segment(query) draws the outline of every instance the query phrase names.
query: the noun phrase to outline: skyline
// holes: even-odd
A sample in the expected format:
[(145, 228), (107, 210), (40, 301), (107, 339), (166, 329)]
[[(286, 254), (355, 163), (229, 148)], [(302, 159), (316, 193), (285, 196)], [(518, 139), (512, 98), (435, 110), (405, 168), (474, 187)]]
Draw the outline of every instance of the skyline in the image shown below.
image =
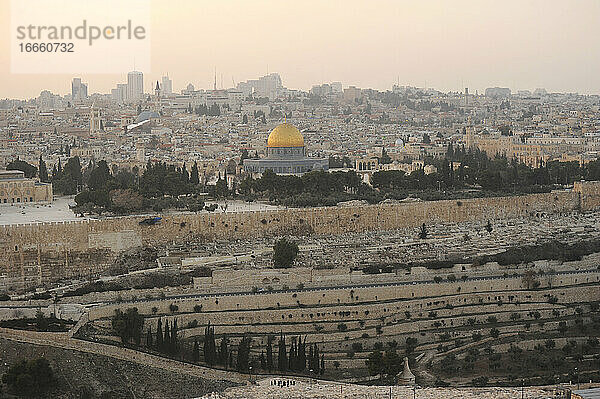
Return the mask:
[[(309, 91), (312, 85), (335, 81), (359, 87), (389, 90), (393, 84), (434, 88), (444, 92), (461, 91), (467, 86), (472, 94), (488, 87), (508, 87), (513, 91), (542, 87), (551, 92), (600, 93), (600, 80), (596, 73), (600, 68), (600, 53), (591, 51), (600, 32), (600, 26), (595, 23), (600, 13), (600, 2), (582, 0), (574, 7), (555, 1), (502, 2), (465, 0), (454, 2), (429, 1), (417, 3), (384, 1), (366, 2), (356, 0), (324, 2), (310, 1), (301, 3), (265, 1), (248, 3), (238, 0), (217, 3), (176, 0), (168, 3), (152, 0), (152, 72), (145, 71), (145, 92), (167, 72), (173, 81), (173, 91), (178, 92), (190, 82), (197, 88), (212, 89), (215, 67), (218, 86), (231, 87), (236, 83), (275, 72), (281, 75), (285, 87)], [(111, 88), (125, 80), (123, 74), (10, 74), (8, 45), (9, 1), (3, 0), (0, 4), (0, 20), (7, 32), (0, 41), (0, 98), (34, 98), (44, 89), (60, 95), (68, 93), (72, 77), (79, 77), (90, 84), (90, 93), (109, 93)]]

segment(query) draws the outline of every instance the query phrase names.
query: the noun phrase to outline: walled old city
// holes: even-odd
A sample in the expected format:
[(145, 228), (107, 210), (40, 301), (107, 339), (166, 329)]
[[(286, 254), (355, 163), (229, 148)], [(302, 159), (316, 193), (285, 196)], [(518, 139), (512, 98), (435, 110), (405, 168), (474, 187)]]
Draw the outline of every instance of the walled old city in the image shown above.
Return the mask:
[[(478, 9), (480, 1), (438, 2), (422, 15), (406, 1), (344, 0), (344, 10), (332, 2), (220, 1), (127, 1), (111, 7), (104, 2), (75, 2), (81, 10), (98, 3), (115, 16), (132, 4), (154, 4), (153, 37), (172, 32), (170, 52), (193, 37), (183, 60), (153, 48), (153, 61), (164, 74), (122, 70), (120, 75), (46, 75), (56, 63), (45, 63), (43, 89), (29, 93), (39, 77), (28, 73), (26, 81), (14, 74), (0, 88), (0, 398), (104, 399), (355, 398), (501, 399), (598, 398), (600, 383), (600, 96), (592, 93), (596, 69), (573, 55), (574, 48), (595, 57), (594, 44), (566, 32), (569, 18), (578, 31), (597, 30), (598, 7), (562, 5), (554, 18), (545, 16), (554, 0), (517, 2), (528, 30), (519, 32), (519, 15)], [(479, 87), (462, 83), (483, 58), (464, 39), (451, 43), (452, 29), (425, 26), (444, 6), (454, 10), (461, 32), (477, 14), (503, 17), (511, 27), (484, 24), (485, 48), (502, 55), (502, 46), (488, 31), (524, 45), (536, 44), (529, 52), (544, 63), (531, 76), (552, 70), (552, 79), (568, 80), (551, 67), (566, 59), (568, 75), (585, 81), (584, 94), (537, 88)], [(465, 61), (449, 80), (461, 76), (461, 85), (444, 88), (418, 87), (400, 84), (408, 76), (391, 77), (367, 67), (387, 88), (364, 88), (338, 81), (312, 82), (303, 89), (285, 87), (316, 66), (324, 77), (336, 59), (325, 55), (341, 48), (353, 56), (342, 67), (349, 73), (381, 48), (390, 49), (404, 69), (415, 59), (427, 75), (423, 45), (437, 31), (445, 48), (434, 53), (435, 77)], [(246, 70), (230, 80), (217, 58), (240, 44), (235, 65), (256, 52), (262, 63), (275, 57), (295, 61), (282, 75), (272, 71), (253, 80)], [(485, 81), (502, 83), (501, 73), (511, 73), (521, 65), (505, 55)], [(322, 27), (332, 27), (348, 44), (318, 52), (329, 37)], [(546, 37), (555, 45), (568, 44), (555, 58), (544, 57), (540, 39)], [(287, 42), (319, 32), (319, 41), (300, 48)], [(3, 98), (14, 84), (34, 98)], [(111, 64), (133, 53), (140, 63), (144, 54), (128, 51), (104, 57)], [(44, 1), (22, 14), (41, 18)], [(405, 45), (419, 43), (418, 55), (405, 53)], [(391, 17), (388, 31), (376, 29), (386, 17)], [(258, 26), (267, 28), (268, 35), (251, 36)], [(228, 20), (209, 17), (213, 6)], [(395, 30), (418, 23), (402, 36)], [(369, 14), (380, 10), (386, 11), (375, 20)], [(166, 74), (167, 59), (176, 74)], [(469, 29), (461, 36), (478, 39)], [(297, 56), (310, 62), (297, 66)], [(178, 31), (189, 25), (192, 35)], [(31, 56), (53, 55), (34, 51)]]

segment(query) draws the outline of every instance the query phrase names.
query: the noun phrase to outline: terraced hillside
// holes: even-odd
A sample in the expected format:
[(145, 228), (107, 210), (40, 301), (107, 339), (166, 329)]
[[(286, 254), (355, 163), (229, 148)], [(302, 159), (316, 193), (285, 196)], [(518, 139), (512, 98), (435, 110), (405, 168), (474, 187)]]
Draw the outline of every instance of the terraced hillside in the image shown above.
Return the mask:
[[(552, 338), (556, 347), (563, 347), (563, 341), (592, 342), (598, 336), (599, 316), (597, 302), (600, 298), (600, 270), (596, 268), (575, 268), (569, 271), (538, 271), (536, 289), (530, 288), (526, 275), (471, 277), (430, 281), (369, 282), (368, 275), (353, 285), (238, 293), (183, 295), (152, 300), (146, 299), (123, 303), (114, 303), (92, 308), (89, 313), (90, 322), (82, 331), (87, 338), (117, 341), (111, 325), (111, 318), (115, 311), (135, 307), (144, 317), (144, 333), (156, 331), (159, 318), (163, 325), (177, 320), (179, 336), (183, 338), (182, 358), (192, 360), (194, 339), (202, 341), (206, 325), (213, 325), (217, 340), (227, 334), (231, 347), (235, 348), (242, 336), (252, 336), (251, 358), (257, 359), (265, 352), (269, 336), (275, 337), (275, 348), (279, 336), (300, 337), (310, 344), (316, 343), (325, 357), (326, 376), (334, 378), (367, 377), (368, 371), (364, 363), (372, 351), (392, 348), (419, 361), (417, 370), (423, 380), (432, 383), (443, 378), (458, 384), (477, 377), (482, 369), (464, 367), (464, 357), (473, 356), (474, 349), (499, 354), (510, 354), (511, 344), (527, 349)], [(485, 366), (485, 375), (500, 382), (510, 383), (510, 373)], [(597, 370), (593, 359), (584, 354), (582, 369)], [(455, 369), (467, 371), (459, 379)], [(446, 365), (454, 357), (455, 367)], [(469, 363), (485, 360), (480, 356)], [(590, 261), (582, 261), (581, 265), (589, 265)]]

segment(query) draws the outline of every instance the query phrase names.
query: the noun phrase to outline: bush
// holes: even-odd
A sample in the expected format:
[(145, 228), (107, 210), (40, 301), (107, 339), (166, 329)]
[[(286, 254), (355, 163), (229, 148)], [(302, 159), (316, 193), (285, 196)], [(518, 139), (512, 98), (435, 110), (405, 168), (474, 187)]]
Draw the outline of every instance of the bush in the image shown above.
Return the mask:
[(187, 323), (187, 328), (196, 328), (198, 325), (198, 321), (195, 319)]
[(480, 387), (486, 386), (488, 383), (488, 378), (484, 376), (479, 376), (481, 377), (477, 377), (472, 380), (472, 384), (475, 386)]
[(7, 372), (3, 375), (2, 380), (11, 390), (19, 396), (39, 398), (45, 396), (46, 392), (50, 389), (54, 382), (54, 373), (47, 359), (41, 358), (27, 361), (23, 360), (9, 368)]
[(293, 264), (298, 254), (299, 249), (297, 244), (284, 238), (276, 242), (273, 248), (273, 259), (274, 267), (279, 268), (290, 268)]
[(178, 305), (174, 304), (170, 304), (169, 309), (172, 313), (173, 313), (177, 312), (179, 308), (178, 309)]
[(343, 332), (347, 330), (347, 325), (345, 323), (341, 323), (337, 325), (337, 329), (341, 332)]

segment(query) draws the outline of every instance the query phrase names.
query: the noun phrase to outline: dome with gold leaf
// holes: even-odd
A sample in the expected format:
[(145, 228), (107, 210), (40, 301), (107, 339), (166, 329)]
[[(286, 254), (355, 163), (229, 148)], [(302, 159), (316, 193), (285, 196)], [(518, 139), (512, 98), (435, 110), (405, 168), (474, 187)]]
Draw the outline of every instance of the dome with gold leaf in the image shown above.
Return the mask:
[(272, 130), (268, 137), (267, 143), (267, 147), (273, 148), (274, 147), (280, 148), (283, 147), (304, 147), (304, 139), (302, 135), (298, 129), (294, 125), (287, 123), (282, 123), (276, 127)]

